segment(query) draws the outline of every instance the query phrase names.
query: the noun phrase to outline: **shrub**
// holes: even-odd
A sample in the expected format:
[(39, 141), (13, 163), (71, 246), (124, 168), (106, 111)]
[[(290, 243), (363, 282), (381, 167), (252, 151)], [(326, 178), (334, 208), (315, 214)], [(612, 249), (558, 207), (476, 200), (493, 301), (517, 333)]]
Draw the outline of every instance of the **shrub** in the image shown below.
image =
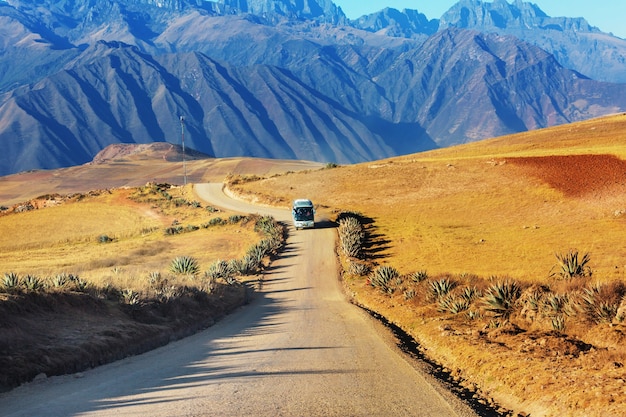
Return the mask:
[(236, 215), (231, 215), (228, 220), (229, 223), (234, 224), (238, 223), (245, 218), (243, 217), (245, 216), (234, 214)]
[(214, 226), (218, 226), (226, 224), (226, 221), (220, 217), (215, 217), (211, 219), (206, 223), (206, 228)]
[(167, 235), (174, 235), (178, 234), (183, 233), (184, 229), (182, 225), (173, 225), (175, 226), (167, 227), (164, 232), (166, 236)]
[(587, 265), (590, 261), (590, 257), (589, 253), (585, 253), (579, 260), (579, 254), (577, 250), (570, 250), (566, 253), (562, 254), (555, 254), (558, 262), (559, 271), (551, 275), (557, 275), (565, 279), (571, 279), (577, 277), (581, 277), (592, 276), (592, 269)]
[(100, 235), (98, 238), (99, 243), (109, 243), (113, 241), (114, 240), (107, 235)]
[(491, 312), (497, 317), (507, 319), (509, 318), (513, 311), (515, 303), (521, 294), (521, 287), (515, 282), (506, 281), (499, 283), (497, 283), (488, 288), (486, 293), (483, 299), (485, 304), (486, 310)]
[(199, 266), (197, 261), (195, 258), (187, 256), (179, 256), (172, 260), (170, 267), (170, 271), (176, 274), (189, 275), (197, 275), (199, 272)]

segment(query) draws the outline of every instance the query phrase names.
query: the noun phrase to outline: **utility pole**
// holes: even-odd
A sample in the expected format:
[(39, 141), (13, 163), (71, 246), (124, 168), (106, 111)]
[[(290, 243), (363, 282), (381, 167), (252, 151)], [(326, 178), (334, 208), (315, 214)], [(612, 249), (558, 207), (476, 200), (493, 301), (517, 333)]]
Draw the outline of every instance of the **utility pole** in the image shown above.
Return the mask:
[(184, 185), (187, 185), (187, 177), (186, 162), (185, 152), (184, 131), (184, 126), (185, 120), (184, 116), (180, 116), (181, 132), (182, 153), (183, 160), (184, 180)]

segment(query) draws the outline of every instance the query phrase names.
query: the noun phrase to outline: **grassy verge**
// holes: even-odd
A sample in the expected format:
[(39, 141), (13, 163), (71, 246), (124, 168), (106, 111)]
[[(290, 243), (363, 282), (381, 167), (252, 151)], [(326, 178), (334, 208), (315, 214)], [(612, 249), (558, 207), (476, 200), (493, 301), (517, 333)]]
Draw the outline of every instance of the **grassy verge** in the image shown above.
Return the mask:
[(425, 270), (402, 274), (391, 265), (375, 265), (367, 250), (368, 227), (354, 228), (362, 240), (361, 250), (347, 249), (345, 242), (354, 242), (353, 231), (344, 226), (349, 223), (339, 219), (344, 286), (355, 303), (382, 315), (417, 341), (424, 356), (443, 366), (445, 373), (463, 387), (491, 404), (499, 404), (509, 409), (500, 411), (508, 415), (623, 415), (624, 406), (620, 399), (624, 389), (623, 366), (626, 359), (626, 350), (623, 346), (626, 286), (620, 281), (604, 284), (593, 283), (587, 266), (588, 256), (570, 252), (556, 257), (557, 266), (553, 281), (550, 286), (498, 277), (481, 277), (469, 274), (429, 276)]
[[(0, 389), (6, 390), (41, 375), (55, 375), (78, 371), (151, 349), (204, 328), (247, 301), (249, 294), (247, 283), (258, 281), (260, 272), (284, 243), (284, 228), (269, 217), (243, 216), (223, 212), (188, 199), (191, 189), (152, 184), (144, 187), (93, 193), (78, 198), (55, 196), (54, 202), (44, 205), (41, 201), (52, 201), (48, 196), (15, 206), (0, 217), (1, 225), (17, 224), (13, 238), (2, 237), (4, 271), (0, 277), (0, 353)], [(38, 240), (29, 233), (46, 228), (47, 233)], [(14, 210), (23, 206), (31, 206), (27, 211)]]

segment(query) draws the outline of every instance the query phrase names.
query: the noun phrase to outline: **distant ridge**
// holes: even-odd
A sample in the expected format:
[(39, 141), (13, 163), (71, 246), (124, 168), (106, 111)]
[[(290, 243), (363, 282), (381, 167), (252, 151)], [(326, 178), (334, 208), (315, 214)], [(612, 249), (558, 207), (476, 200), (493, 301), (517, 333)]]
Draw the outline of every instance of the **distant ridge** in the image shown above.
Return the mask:
[(156, 142), (148, 144), (111, 144), (97, 154), (92, 161), (93, 164), (102, 164), (114, 161), (128, 161), (147, 160), (162, 159), (169, 162), (178, 162), (183, 160), (183, 158), (190, 160), (210, 159), (210, 156), (194, 150), (186, 148), (184, 152), (181, 145), (177, 145), (164, 142)]
[(626, 41), (601, 32), (582, 19), (550, 18), (533, 4), (521, 2), (462, 0), (439, 19), (430, 19), (416, 11), (387, 9), (351, 22), (331, 0), (104, 0), (94, 3), (83, 0), (10, 0), (0, 3), (0, 23), (4, 35), (0, 47), (0, 176), (35, 169), (50, 169), (88, 163), (110, 144), (180, 143), (179, 115), (186, 116), (186, 142), (189, 148), (213, 157), (259, 157), (341, 163), (353, 163), (417, 152), (596, 117), (626, 110), (626, 84), (594, 81), (590, 70), (602, 68), (608, 80), (612, 74), (626, 75)]

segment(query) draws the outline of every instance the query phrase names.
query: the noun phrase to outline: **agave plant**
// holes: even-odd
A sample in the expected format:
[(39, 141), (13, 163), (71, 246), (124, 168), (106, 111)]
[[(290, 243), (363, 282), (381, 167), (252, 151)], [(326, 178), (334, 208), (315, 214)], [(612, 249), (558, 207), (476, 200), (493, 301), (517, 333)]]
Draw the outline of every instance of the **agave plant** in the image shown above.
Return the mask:
[(258, 270), (261, 266), (263, 260), (267, 254), (267, 248), (260, 242), (253, 246), (248, 250), (244, 259), (248, 258), (247, 259), (248, 263), (252, 266), (254, 270)]
[(555, 254), (558, 262), (559, 271), (555, 274), (565, 279), (571, 279), (577, 277), (584, 277), (592, 275), (592, 271), (588, 264), (590, 261), (590, 257), (589, 253), (585, 253), (580, 259), (578, 250), (570, 250), (566, 253), (562, 254), (559, 253)]
[(544, 312), (547, 317), (554, 317), (559, 316), (567, 312), (567, 307), (570, 301), (568, 296), (565, 294), (550, 294), (543, 299), (543, 303), (542, 307)]
[(374, 287), (380, 288), (384, 292), (391, 292), (394, 290), (391, 286), (392, 281), (400, 276), (399, 272), (391, 266), (387, 265), (384, 265), (379, 267), (370, 274), (370, 284)]
[(68, 274), (64, 273), (59, 273), (50, 279), (53, 288), (63, 288), (68, 285), (71, 281), (70, 277)]
[(345, 217), (340, 219), (338, 232), (340, 237), (341, 248), (345, 255), (349, 257), (359, 257), (361, 254), (365, 237), (363, 227), (360, 222), (356, 217)]
[(228, 281), (234, 274), (234, 271), (230, 267), (229, 262), (223, 260), (219, 260), (211, 264), (209, 268), (205, 273), (205, 278), (212, 279), (216, 279), (220, 278)]
[(161, 272), (157, 271), (153, 271), (148, 274), (148, 283), (150, 286), (150, 288), (155, 289), (160, 287), (162, 282), (162, 276)]
[(553, 330), (560, 332), (564, 331), (566, 326), (565, 322), (565, 318), (561, 315), (557, 315), (552, 318), (551, 321), (552, 326)]
[(587, 318), (594, 323), (610, 323), (617, 314), (620, 302), (620, 300), (615, 297), (611, 290), (606, 286), (599, 284), (589, 288), (585, 288), (582, 297), (582, 309)]
[(244, 275), (251, 275), (257, 273), (259, 269), (260, 264), (258, 258), (248, 253), (242, 259), (238, 260), (230, 260), (231, 268), (237, 273)]
[(13, 291), (18, 289), (20, 285), (20, 278), (18, 274), (13, 272), (9, 272), (11, 273), (5, 273), (3, 279), (3, 289), (7, 291)]
[(423, 270), (410, 274), (410, 278), (413, 282), (417, 282), (418, 283), (424, 281), (428, 279), (428, 275), (427, 271)]
[(22, 284), (26, 290), (35, 292), (44, 289), (44, 281), (42, 280), (37, 276), (29, 274), (26, 274), (22, 280)]
[(439, 298), (437, 302), (439, 312), (446, 312), (454, 314), (458, 314), (469, 309), (470, 305), (470, 300), (464, 297), (456, 297), (450, 293), (449, 293), (444, 296)]
[(352, 262), (352, 260), (349, 264), (349, 273), (356, 276), (365, 276), (370, 273), (370, 268), (368, 264), (357, 262)]
[(456, 285), (456, 283), (452, 281), (448, 278), (443, 278), (443, 279), (432, 281), (430, 282), (429, 287), (430, 294), (433, 299), (438, 300), (443, 297), (447, 295)]
[(195, 258), (188, 256), (179, 256), (172, 260), (170, 267), (170, 271), (176, 274), (187, 275), (194, 276), (198, 274), (200, 269), (198, 262)]
[(128, 305), (133, 306), (139, 305), (140, 301), (140, 297), (138, 293), (131, 289), (126, 289), (122, 290), (121, 295), (121, 300), (124, 304)]
[(488, 288), (486, 293), (483, 299), (485, 304), (486, 310), (489, 311), (499, 318), (508, 319), (512, 313), (516, 302), (521, 294), (521, 287), (516, 282), (508, 281), (497, 283)]

